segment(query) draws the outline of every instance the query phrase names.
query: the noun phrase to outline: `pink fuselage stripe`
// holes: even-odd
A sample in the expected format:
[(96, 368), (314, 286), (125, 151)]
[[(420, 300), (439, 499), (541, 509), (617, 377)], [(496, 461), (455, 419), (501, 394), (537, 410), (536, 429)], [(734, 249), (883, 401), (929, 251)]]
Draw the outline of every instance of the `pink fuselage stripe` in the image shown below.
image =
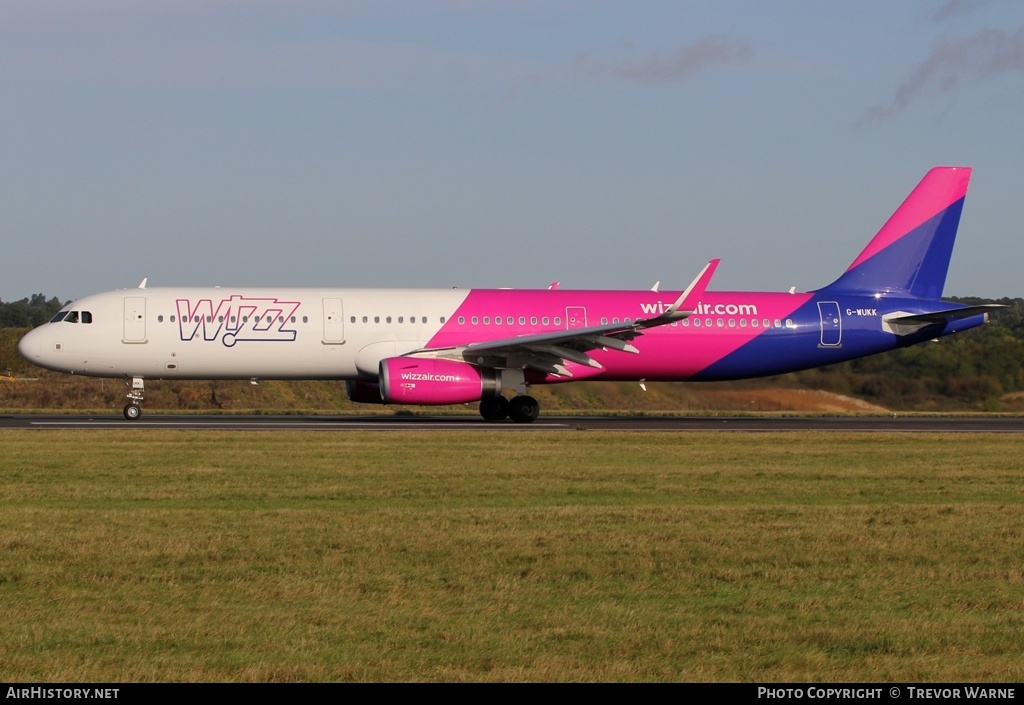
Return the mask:
[[(707, 292), (693, 307), (698, 311), (690, 317), (686, 325), (680, 322), (649, 329), (632, 341), (639, 354), (610, 350), (597, 350), (587, 353), (603, 365), (600, 379), (686, 379), (772, 329), (777, 320), (783, 321), (811, 298), (811, 294), (732, 292)], [(679, 292), (532, 290), (472, 290), (463, 303), (428, 343), (427, 348), (454, 347), (539, 333), (656, 316), (675, 301)]]

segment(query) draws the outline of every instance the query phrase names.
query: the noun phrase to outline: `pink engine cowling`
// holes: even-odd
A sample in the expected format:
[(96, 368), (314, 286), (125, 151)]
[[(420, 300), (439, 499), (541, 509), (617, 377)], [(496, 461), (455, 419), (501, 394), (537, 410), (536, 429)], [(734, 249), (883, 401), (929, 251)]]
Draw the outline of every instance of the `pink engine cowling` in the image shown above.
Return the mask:
[(493, 369), (479, 367), (463, 362), (430, 358), (393, 357), (380, 361), (379, 376), (380, 395), (384, 403), (427, 405), (441, 405), (473, 402), (488, 397), (500, 395), (501, 387), (498, 375)]

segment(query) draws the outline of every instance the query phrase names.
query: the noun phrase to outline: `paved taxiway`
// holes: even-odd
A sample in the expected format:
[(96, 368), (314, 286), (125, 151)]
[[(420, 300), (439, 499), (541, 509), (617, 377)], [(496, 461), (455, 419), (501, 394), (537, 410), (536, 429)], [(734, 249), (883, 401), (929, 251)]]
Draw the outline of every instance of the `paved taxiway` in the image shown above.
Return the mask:
[(174, 415), (148, 414), (135, 421), (127, 421), (120, 415), (18, 415), (0, 415), (0, 429), (80, 429), (101, 430), (132, 429), (140, 431), (158, 429), (219, 430), (290, 430), (353, 431), (445, 430), (526, 432), (551, 430), (693, 431), (748, 431), (771, 432), (798, 431), (861, 432), (1024, 433), (1024, 417), (979, 416), (967, 417), (876, 416), (866, 417), (694, 417), (626, 416), (589, 417), (543, 416), (533, 424), (493, 423), (471, 416), (434, 416), (403, 414), (392, 416), (288, 416), (234, 415)]

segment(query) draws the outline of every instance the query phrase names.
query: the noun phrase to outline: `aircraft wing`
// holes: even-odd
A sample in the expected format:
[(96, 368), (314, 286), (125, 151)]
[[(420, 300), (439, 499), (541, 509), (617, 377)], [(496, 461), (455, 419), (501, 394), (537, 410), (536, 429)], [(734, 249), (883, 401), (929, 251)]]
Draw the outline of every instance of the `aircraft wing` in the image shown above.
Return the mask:
[(686, 318), (693, 313), (693, 307), (703, 295), (719, 263), (720, 259), (712, 259), (673, 304), (657, 316), (630, 321), (575, 329), (560, 330), (444, 348), (431, 348), (409, 352), (408, 357), (426, 356), (459, 359), (496, 368), (526, 368), (546, 373), (569, 377), (574, 376), (565, 364), (569, 362), (597, 369), (601, 368), (600, 363), (587, 354), (594, 350), (614, 350), (635, 354), (640, 352), (630, 342), (646, 329), (664, 325)]

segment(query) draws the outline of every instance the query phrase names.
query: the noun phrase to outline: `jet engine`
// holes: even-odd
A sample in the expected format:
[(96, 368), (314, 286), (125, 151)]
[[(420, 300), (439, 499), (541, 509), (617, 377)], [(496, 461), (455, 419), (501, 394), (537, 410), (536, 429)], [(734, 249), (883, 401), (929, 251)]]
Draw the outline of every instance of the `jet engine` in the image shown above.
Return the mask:
[(442, 405), (474, 402), (486, 397), (498, 397), (501, 391), (500, 377), (494, 369), (482, 368), (463, 362), (432, 358), (392, 357), (381, 361), (379, 367), (380, 396), (385, 403), (425, 405)]

